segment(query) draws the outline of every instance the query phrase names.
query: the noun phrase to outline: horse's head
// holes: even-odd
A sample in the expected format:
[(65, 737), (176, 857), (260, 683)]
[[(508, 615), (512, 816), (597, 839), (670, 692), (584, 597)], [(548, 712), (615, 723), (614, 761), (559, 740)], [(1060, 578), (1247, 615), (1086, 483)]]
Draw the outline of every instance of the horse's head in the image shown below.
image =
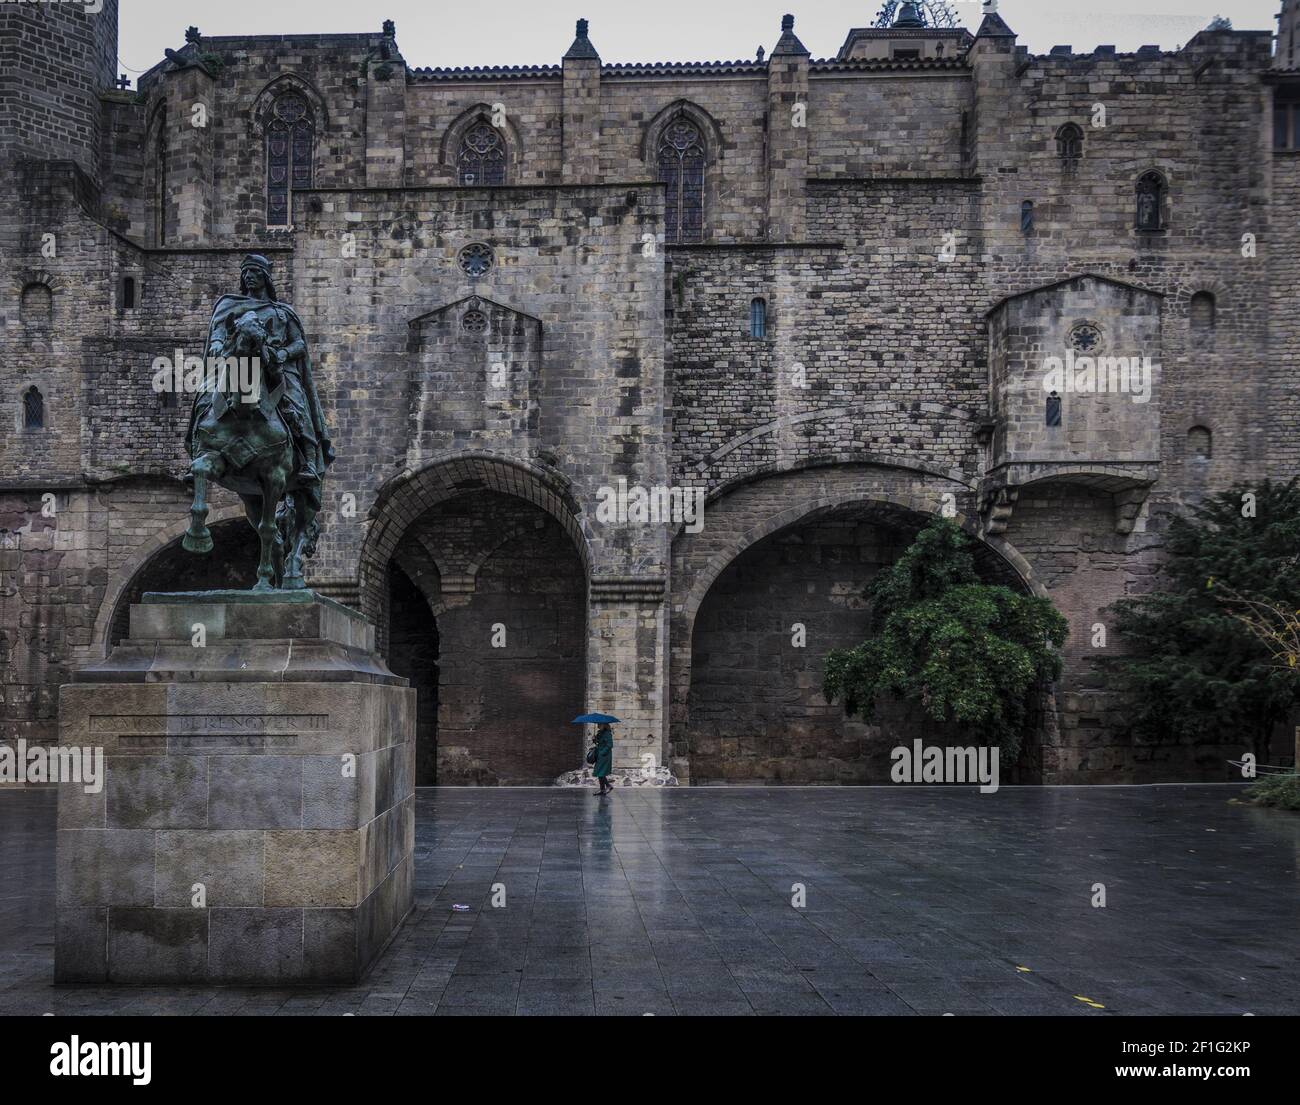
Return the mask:
[(236, 321), (234, 329), (234, 345), (233, 356), (262, 356), (268, 333), (256, 315), (251, 311), (244, 314)]

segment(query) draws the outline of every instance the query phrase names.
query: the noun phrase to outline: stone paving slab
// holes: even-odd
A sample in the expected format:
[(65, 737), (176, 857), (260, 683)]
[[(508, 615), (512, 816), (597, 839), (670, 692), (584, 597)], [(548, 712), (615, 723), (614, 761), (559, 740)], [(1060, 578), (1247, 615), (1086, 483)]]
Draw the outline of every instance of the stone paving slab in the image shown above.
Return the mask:
[[(1004, 788), (995, 795), (939, 788), (695, 788), (622, 792), (602, 801), (587, 791), (547, 789), (423, 789), (417, 792), (416, 910), (361, 985), (326, 989), (53, 986), (55, 801), (53, 790), (0, 790), (0, 1014), (315, 1015), (1046, 1015), (1050, 1016), (1295, 1014), (1300, 1012), (1300, 965), (1293, 949), (1300, 920), (1300, 816), (1231, 803), (1237, 786)], [(807, 888), (804, 909), (790, 905), (795, 882)], [(1098, 881), (1106, 886), (1106, 908), (1090, 905)]]

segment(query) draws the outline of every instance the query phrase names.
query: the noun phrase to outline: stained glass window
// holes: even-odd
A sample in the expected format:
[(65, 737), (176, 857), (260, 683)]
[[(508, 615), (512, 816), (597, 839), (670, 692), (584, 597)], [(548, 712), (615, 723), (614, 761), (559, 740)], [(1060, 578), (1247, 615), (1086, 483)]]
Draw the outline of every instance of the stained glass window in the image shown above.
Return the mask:
[(505, 145), (498, 130), (485, 121), (479, 121), (471, 127), (462, 140), (457, 162), (458, 183), (465, 186), (502, 185), (506, 183), (505, 176), (506, 155)]
[(697, 127), (685, 118), (678, 118), (668, 124), (661, 135), (658, 152), (658, 177), (666, 186), (665, 239), (669, 244), (701, 242), (703, 233), (704, 181), (706, 158), (704, 142)]
[(24, 418), (24, 428), (29, 429), (44, 428), (44, 414), (43, 397), (37, 388), (32, 387), (25, 394), (23, 398)]
[(268, 198), (267, 224), (271, 226), (289, 226), (291, 207), (291, 194), (294, 189), (309, 188), (312, 184), (312, 152), (314, 141), (314, 125), (305, 99), (297, 93), (286, 93), (276, 99), (267, 131)]

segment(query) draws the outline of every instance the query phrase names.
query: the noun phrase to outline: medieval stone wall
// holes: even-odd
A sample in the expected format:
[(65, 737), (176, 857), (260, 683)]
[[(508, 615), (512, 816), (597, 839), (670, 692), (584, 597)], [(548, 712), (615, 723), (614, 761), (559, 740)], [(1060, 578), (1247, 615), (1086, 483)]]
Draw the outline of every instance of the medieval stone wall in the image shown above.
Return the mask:
[[(1300, 162), (1270, 149), (1267, 35), (1207, 31), (1177, 54), (1028, 57), (994, 22), (964, 56), (904, 63), (809, 61), (794, 39), (768, 61), (604, 67), (586, 45), (559, 65), (456, 72), (410, 70), (388, 34), (209, 37), (141, 79), (139, 93), (113, 91), (115, 3), (98, 23), (56, 4), (40, 41), (31, 11), (0, 4), (0, 81), (30, 86), (0, 122), (12, 204), (0, 214), (0, 361), (0, 736), (51, 736), (56, 688), (73, 664), (106, 646), (143, 580), (222, 581), (221, 571), (176, 557), (187, 504), (180, 443), (190, 400), (151, 388), (153, 359), (201, 352), (213, 300), (238, 287), (239, 255), (252, 247), (272, 258), (277, 295), (300, 311), (339, 460), (329, 478), (313, 585), (363, 609), (436, 701), (421, 717), (426, 770), (448, 781), (535, 781), (577, 757), (575, 735), (550, 715), (606, 705), (627, 718), (619, 764), (669, 755), (682, 777), (876, 780), (883, 760), (815, 692), (818, 656), (862, 630), (852, 598), (919, 519), (949, 505), (975, 534), (992, 577), (1050, 595), (1072, 623), (1055, 715), (1027, 759), (1044, 781), (1218, 777), (1233, 747), (1143, 748), (1130, 743), (1090, 632), (1115, 599), (1151, 586), (1170, 512), (1236, 480), (1291, 476), (1300, 462), (1296, 311)], [(1045, 455), (1033, 366), (1070, 325), (1085, 318), (1159, 356), (1158, 393), (1148, 411), (1063, 409), (1070, 457)], [(704, 242), (666, 246), (656, 137), (676, 117), (695, 125), (706, 146)], [(311, 187), (294, 189), (291, 230), (267, 227), (265, 132), (277, 93), (300, 94), (315, 121)], [(601, 491), (619, 481), (693, 487), (709, 494), (704, 529), (596, 518)], [(507, 186), (457, 187), (458, 136), (500, 107)], [(501, 654), (482, 651), (486, 618), (529, 643), (513, 705), (492, 700)], [(1155, 169), (1169, 186), (1161, 232), (1135, 230), (1136, 182)], [(454, 511), (469, 504), (502, 527), (520, 511), (542, 527), (497, 545)], [(773, 626), (802, 607), (821, 635), (794, 663)], [(902, 512), (824, 529), (808, 514), (848, 506)], [(1062, 158), (1056, 135), (1069, 122), (1082, 129), (1082, 157)], [(490, 268), (470, 276), (460, 251), (478, 244), (491, 251)], [(24, 425), (23, 394), (40, 390), (46, 424)], [(991, 391), (1011, 364), (1019, 374), (1015, 403)], [(444, 556), (466, 562), (449, 606)], [(241, 512), (219, 493), (213, 517), (220, 531)], [(512, 762), (525, 728), (542, 724), (546, 735)], [(1004, 466), (1041, 465), (1012, 488)], [(750, 334), (753, 300), (763, 300), (764, 333)]]

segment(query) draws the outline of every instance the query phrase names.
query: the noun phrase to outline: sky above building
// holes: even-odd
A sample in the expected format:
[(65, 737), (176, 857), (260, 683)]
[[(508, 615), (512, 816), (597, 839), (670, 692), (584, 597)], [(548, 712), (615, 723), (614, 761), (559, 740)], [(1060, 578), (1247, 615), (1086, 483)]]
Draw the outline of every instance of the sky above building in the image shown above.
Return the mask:
[[(786, 0), (770, 5), (745, 0), (662, 0), (635, 6), (624, 0), (487, 0), (465, 4), (432, 3), (427, 0), (384, 0), (373, 8), (347, 0), (314, 0), (310, 4), (254, 0), (121, 0), (120, 69), (133, 78), (162, 59), (164, 49), (183, 46), (185, 27), (195, 25), (206, 35), (314, 33), (353, 33), (378, 30), (384, 18), (396, 21), (399, 44), (410, 66), (518, 65), (556, 63), (572, 41), (576, 17), (590, 19), (592, 40), (605, 62), (734, 60), (753, 57), (759, 45), (769, 52), (778, 38), (782, 13), (794, 12), (798, 35), (814, 57), (834, 57), (850, 28), (871, 25), (881, 5), (877, 0)], [(1100, 44), (1113, 44), (1122, 52), (1150, 43), (1169, 49), (1181, 46), (1217, 14), (1228, 16), (1236, 29), (1275, 30), (1280, 0), (999, 0), (998, 11), (1033, 53), (1047, 53), (1053, 45), (1068, 44), (1083, 53)], [(981, 19), (981, 0), (948, 0), (963, 24), (974, 31)]]

